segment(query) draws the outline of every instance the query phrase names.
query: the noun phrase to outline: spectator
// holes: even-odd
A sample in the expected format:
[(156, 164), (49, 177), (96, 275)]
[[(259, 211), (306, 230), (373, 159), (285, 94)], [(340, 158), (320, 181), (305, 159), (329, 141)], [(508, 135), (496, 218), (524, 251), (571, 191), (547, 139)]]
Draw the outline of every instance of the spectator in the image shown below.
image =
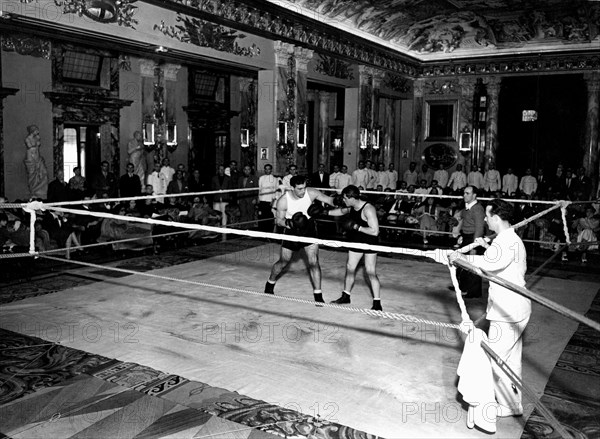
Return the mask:
[(82, 200), (86, 196), (87, 188), (87, 183), (85, 178), (81, 174), (81, 167), (76, 167), (73, 169), (74, 175), (69, 181), (69, 189), (72, 200)]
[(389, 188), (389, 175), (387, 171), (386, 172), (384, 163), (379, 163), (378, 165), (377, 178), (377, 185), (381, 185), (383, 189), (385, 189)]
[[(222, 164), (218, 166), (217, 174), (211, 179), (211, 190), (227, 190), (231, 189), (231, 180), (229, 176), (225, 175), (225, 168)], [(222, 213), (221, 223), (222, 227), (227, 225), (227, 213), (226, 209), (230, 200), (230, 193), (221, 193), (213, 195), (213, 209), (214, 209)]]
[[(166, 194), (168, 183), (167, 183), (165, 175), (161, 173), (161, 168), (160, 164), (155, 162), (153, 171), (148, 175), (147, 180), (148, 185), (151, 185), (153, 189), (153, 195), (162, 195)], [(162, 196), (156, 199), (161, 203), (163, 203), (164, 199)]]
[(351, 184), (352, 184), (358, 187), (366, 188), (370, 178), (369, 173), (367, 169), (365, 169), (365, 161), (358, 161), (358, 168), (352, 174), (352, 180)]
[(448, 182), (448, 186), (452, 191), (456, 195), (460, 194), (467, 185), (467, 175), (462, 171), (463, 167), (461, 164), (457, 164), (456, 169), (452, 174)]
[[(488, 193), (493, 193), (501, 189), (501, 177), (499, 171), (495, 167), (495, 163), (489, 163), (488, 168), (484, 175), (484, 181), (483, 190)], [(516, 187), (514, 191), (516, 193)]]
[(310, 184), (312, 187), (328, 189), (329, 187), (329, 174), (325, 170), (325, 164), (319, 164), (317, 172), (313, 173), (310, 178)]
[(546, 199), (548, 195), (549, 185), (549, 184), (548, 180), (544, 174), (544, 172), (543, 168), (539, 168), (537, 174), (536, 178), (538, 187), (537, 188), (536, 194), (538, 195), (540, 199)]
[(426, 186), (428, 187), (430, 186), (433, 179), (433, 173), (432, 171), (427, 164), (423, 163), (421, 167), (421, 171), (419, 173), (418, 177), (418, 181), (425, 180), (426, 180)]
[(388, 168), (388, 188), (389, 188), (393, 191), (397, 191), (398, 177), (398, 173), (395, 169), (395, 167), (394, 163), (389, 163)]
[(259, 230), (267, 232), (273, 232), (274, 227), (273, 220), (274, 216), (273, 211), (273, 202), (276, 198), (279, 185), (278, 179), (272, 175), (272, 164), (264, 164), (264, 174), (259, 179), (259, 207), (258, 216), (260, 221), (259, 226)]
[(352, 178), (350, 174), (348, 174), (348, 167), (344, 164), (341, 169), (341, 174), (338, 176), (337, 181), (336, 189), (338, 189), (343, 190), (343, 189), (351, 184)]
[(206, 191), (206, 186), (201, 179), (201, 175), (199, 170), (195, 169), (190, 177), (188, 181), (188, 191), (194, 193)]
[[(411, 162), (409, 165), (409, 169), (405, 172), (403, 176), (403, 180), (407, 182), (407, 186), (412, 186), (410, 185), (416, 186), (418, 181), (418, 173), (416, 170), (416, 162)], [(438, 181), (439, 183), (439, 178)]]
[(507, 173), (503, 176), (502, 181), (502, 192), (507, 196), (511, 197), (515, 195), (518, 188), (518, 178), (513, 172), (512, 168), (508, 168)]
[(290, 164), (287, 169), (288, 173), (288, 174), (283, 177), (282, 183), (284, 190), (284, 191), (291, 190), (291, 187), (290, 182), (291, 178), (297, 175), (298, 175), (298, 169), (296, 165), (294, 164)]
[(484, 177), (480, 170), (480, 169), (477, 165), (473, 165), (472, 168), (467, 177), (467, 184), (475, 187), (479, 190), (484, 190)]
[[(240, 222), (245, 223), (247, 228), (251, 225), (247, 223), (255, 221), (255, 210), (258, 200), (257, 195), (258, 191), (246, 191), (238, 193), (238, 203), (240, 211)], [(256, 176), (252, 175), (250, 166), (246, 165), (243, 169), (243, 175), (239, 177), (237, 187), (241, 189), (254, 188), (258, 188), (258, 180)]]
[[(443, 190), (445, 190), (448, 185), (449, 178), (449, 174), (448, 173), (444, 168), (443, 164), (441, 163), (440, 162), (438, 170), (434, 171), (433, 179), (438, 181), (438, 183), (439, 187)], [(407, 186), (409, 185), (407, 182)]]
[(95, 178), (94, 182), (92, 187), (95, 193), (99, 198), (103, 193), (107, 193), (109, 198), (114, 198), (118, 197), (118, 182), (116, 177), (113, 173), (109, 171), (109, 165), (108, 161), (102, 161), (100, 171)]
[(365, 163), (365, 168), (369, 177), (367, 184), (366, 189), (371, 190), (376, 189), (377, 171), (375, 170), (375, 166), (374, 164), (371, 160), (367, 160)]
[(135, 169), (134, 165), (129, 162), (126, 166), (126, 173), (121, 177), (119, 182), (120, 194), (121, 197), (133, 197), (141, 195), (141, 183), (138, 175), (134, 173)]
[(524, 175), (521, 179), (519, 186), (520, 193), (527, 195), (525, 196), (531, 197), (533, 193), (537, 192), (537, 181), (534, 176), (531, 175), (531, 168), (527, 168)]
[(62, 170), (58, 170), (56, 176), (56, 178), (48, 184), (47, 197), (47, 202), (57, 202), (68, 201), (70, 197), (68, 186), (64, 179), (64, 174)]
[(329, 187), (332, 188), (336, 188), (338, 175), (339, 176), (341, 174), (339, 165), (335, 164), (337, 165), (333, 165), (333, 171), (330, 175), (329, 180)]
[(175, 173), (175, 170), (170, 166), (170, 162), (168, 158), (164, 158), (162, 161), (162, 166), (160, 170), (161, 174), (163, 174), (164, 179), (167, 186), (172, 180)]

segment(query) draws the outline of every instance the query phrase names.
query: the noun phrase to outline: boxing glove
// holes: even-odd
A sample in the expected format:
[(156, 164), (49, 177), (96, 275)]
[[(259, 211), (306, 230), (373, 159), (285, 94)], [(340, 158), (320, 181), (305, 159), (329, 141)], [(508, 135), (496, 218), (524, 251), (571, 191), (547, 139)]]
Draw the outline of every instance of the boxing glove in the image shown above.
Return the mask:
[(342, 224), (342, 228), (346, 231), (357, 231), (360, 227), (360, 225), (352, 219), (348, 217)]
[(314, 203), (310, 205), (307, 211), (309, 218), (312, 218), (322, 216), (325, 212), (325, 210), (321, 204), (317, 202)]

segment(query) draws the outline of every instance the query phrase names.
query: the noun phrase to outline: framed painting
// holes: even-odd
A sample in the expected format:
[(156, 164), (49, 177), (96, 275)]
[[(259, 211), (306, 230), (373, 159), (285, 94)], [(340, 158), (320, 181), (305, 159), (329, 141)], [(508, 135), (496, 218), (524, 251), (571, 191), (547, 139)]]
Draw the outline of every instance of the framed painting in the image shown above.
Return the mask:
[(457, 141), (458, 113), (458, 102), (455, 100), (437, 100), (435, 101), (427, 101), (425, 107), (425, 140), (430, 141)]

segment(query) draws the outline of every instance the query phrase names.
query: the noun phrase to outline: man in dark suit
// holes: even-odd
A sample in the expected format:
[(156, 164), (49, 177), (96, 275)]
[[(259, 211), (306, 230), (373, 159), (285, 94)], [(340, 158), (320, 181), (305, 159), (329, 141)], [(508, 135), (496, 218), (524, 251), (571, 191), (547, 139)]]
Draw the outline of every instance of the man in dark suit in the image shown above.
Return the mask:
[(590, 195), (591, 187), (591, 182), (589, 178), (585, 174), (585, 170), (584, 166), (577, 169), (577, 176), (575, 180), (575, 186), (573, 191), (576, 199), (583, 200), (588, 200)]
[(536, 178), (538, 186), (537, 187), (536, 194), (542, 199), (546, 199), (547, 195), (548, 195), (549, 183), (548, 179), (544, 173), (543, 168), (538, 169)]
[(312, 187), (329, 189), (329, 173), (325, 172), (325, 164), (319, 164), (317, 172), (313, 173), (310, 178), (310, 182)]
[(56, 175), (56, 179), (49, 183), (48, 187), (47, 196), (47, 202), (60, 202), (69, 200), (69, 192), (67, 184), (64, 180), (64, 174), (62, 170), (59, 170)]
[[(231, 184), (231, 180), (229, 176), (225, 174), (225, 168), (223, 165), (219, 165), (216, 175), (212, 177), (211, 184), (211, 191), (220, 190), (229, 190), (232, 188)], [(230, 201), (231, 197), (229, 192), (220, 194), (218, 193), (213, 195), (213, 209), (222, 213), (221, 226), (227, 226), (227, 214), (226, 209)]]
[(568, 199), (572, 199), (576, 190), (577, 184), (576, 178), (574, 177), (571, 169), (567, 169), (564, 181), (564, 198)]
[[(255, 221), (255, 207), (258, 201), (258, 191), (245, 191), (243, 192), (239, 192), (238, 197), (238, 203), (240, 210), (240, 223)], [(238, 180), (237, 188), (241, 189), (254, 188), (258, 188), (258, 178), (251, 174), (251, 167), (247, 165), (243, 169), (243, 175), (240, 176)], [(245, 224), (245, 227), (255, 226), (255, 224)]]
[[(474, 242), (476, 238), (483, 237), (485, 229), (485, 210), (481, 203), (477, 201), (477, 189), (472, 186), (466, 186), (463, 191), (463, 197), (465, 204), (465, 208), (462, 214), (462, 224), (461, 235), (463, 239), (461, 246), (463, 247)], [(458, 282), (462, 293), (465, 298), (474, 298), (481, 297), (482, 293), (482, 281), (480, 277), (468, 271), (457, 268), (457, 274)], [(482, 248), (471, 250), (471, 254), (483, 254)]]
[[(104, 193), (108, 194), (108, 198), (116, 198), (118, 195), (118, 182), (116, 177), (113, 173), (109, 171), (109, 165), (108, 161), (102, 161), (101, 166), (100, 172), (96, 176), (94, 180), (93, 187), (97, 197), (102, 197)], [(140, 184), (140, 191), (141, 189), (141, 182)]]
[(134, 173), (135, 168), (133, 164), (128, 163), (126, 167), (126, 173), (120, 178), (119, 182), (120, 196), (123, 197), (133, 197), (141, 195), (141, 183), (140, 179), (138, 175)]

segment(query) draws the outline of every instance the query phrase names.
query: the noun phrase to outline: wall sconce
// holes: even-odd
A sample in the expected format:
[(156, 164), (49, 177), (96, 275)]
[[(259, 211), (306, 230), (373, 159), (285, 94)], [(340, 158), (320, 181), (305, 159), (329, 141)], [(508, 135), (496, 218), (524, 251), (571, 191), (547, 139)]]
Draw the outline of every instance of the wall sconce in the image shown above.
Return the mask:
[(278, 123), (277, 138), (277, 143), (279, 144), (288, 142), (287, 141), (287, 123), (284, 121), (279, 121)]
[(470, 152), (472, 147), (472, 133), (465, 127), (461, 133), (460, 132), (459, 145), (459, 150), (462, 152)]
[(335, 151), (341, 151), (343, 148), (343, 142), (341, 138), (334, 137), (332, 141), (332, 149)]
[(367, 149), (369, 141), (369, 138), (368, 129), (364, 128), (363, 127), (360, 131), (360, 141), (359, 145), (360, 149)]
[(380, 138), (381, 130), (379, 129), (374, 129), (371, 136), (371, 145), (373, 149), (379, 149), (380, 147)]
[(307, 146), (307, 124), (305, 123), (299, 123), (298, 126), (298, 140), (297, 144), (298, 148), (306, 148)]
[(167, 125), (167, 137), (167, 145), (172, 146), (176, 146), (177, 144), (177, 127), (175, 123), (170, 123), (168, 124)]
[(250, 138), (249, 129), (241, 129), (240, 135), (241, 139), (241, 147), (246, 148), (250, 147), (249, 146)]
[(117, 3), (113, 0), (84, 0), (82, 10), (83, 14), (97, 22), (106, 23), (117, 22)]
[(144, 145), (148, 146), (156, 144), (155, 143), (155, 130), (154, 123), (144, 123), (143, 126), (142, 130), (143, 134), (143, 141)]

